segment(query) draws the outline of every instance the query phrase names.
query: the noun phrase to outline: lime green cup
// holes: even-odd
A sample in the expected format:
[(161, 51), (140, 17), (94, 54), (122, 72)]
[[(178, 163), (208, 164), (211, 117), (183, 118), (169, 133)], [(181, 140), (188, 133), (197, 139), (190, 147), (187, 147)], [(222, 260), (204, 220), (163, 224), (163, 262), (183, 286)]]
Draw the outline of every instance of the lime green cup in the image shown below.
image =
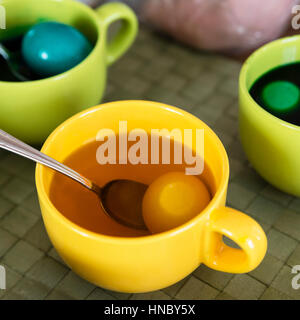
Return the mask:
[[(6, 29), (0, 31), (0, 41), (22, 34), (36, 23), (44, 21), (55, 21), (71, 25), (79, 30), (94, 44), (94, 48), (88, 57), (79, 64), (68, 71), (52, 77), (36, 81), (20, 82), (8, 82), (0, 81), (0, 128), (29, 143), (34, 144), (41, 144), (54, 128), (72, 115), (82, 110), (100, 103), (105, 88), (107, 67), (119, 58), (130, 46), (136, 37), (138, 26), (137, 18), (131, 9), (122, 3), (108, 3), (94, 10), (83, 4), (74, 0), (5, 0), (0, 3), (5, 8), (6, 16)], [(110, 25), (118, 20), (122, 21), (121, 27), (112, 39), (108, 40), (107, 32)]]
[(240, 73), (239, 84), (239, 124), (241, 141), (246, 154), (250, 162), (260, 175), (272, 185), (283, 191), (296, 196), (300, 196), (300, 127), (289, 123), (278, 118), (269, 113), (256, 103), (249, 93), (252, 84), (261, 76), (268, 71), (279, 66), (291, 63), (300, 62), (300, 36), (293, 36), (274, 41), (260, 48), (249, 57), (244, 64)]

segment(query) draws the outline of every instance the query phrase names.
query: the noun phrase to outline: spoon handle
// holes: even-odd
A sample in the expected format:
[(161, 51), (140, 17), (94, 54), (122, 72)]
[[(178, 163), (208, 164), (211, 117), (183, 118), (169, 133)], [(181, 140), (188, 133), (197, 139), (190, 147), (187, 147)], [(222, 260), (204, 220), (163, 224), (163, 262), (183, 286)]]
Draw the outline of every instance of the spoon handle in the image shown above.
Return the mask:
[(41, 152), (28, 145), (0, 129), (0, 147), (29, 159), (53, 169), (67, 176), (80, 183), (87, 188), (99, 194), (101, 192), (101, 188), (96, 185), (91, 181), (78, 173), (72, 169)]
[(8, 51), (0, 42), (0, 55), (3, 56), (4, 59), (8, 61), (10, 58), (10, 56)]

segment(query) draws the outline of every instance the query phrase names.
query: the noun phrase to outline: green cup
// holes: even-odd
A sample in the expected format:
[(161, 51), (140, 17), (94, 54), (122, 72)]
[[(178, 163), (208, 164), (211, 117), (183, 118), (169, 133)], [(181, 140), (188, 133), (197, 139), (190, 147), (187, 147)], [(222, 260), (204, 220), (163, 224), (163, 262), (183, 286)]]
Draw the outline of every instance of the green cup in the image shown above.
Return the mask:
[[(75, 67), (61, 74), (41, 80), (24, 82), (8, 82), (0, 81), (0, 128), (25, 141), (32, 144), (41, 144), (52, 130), (73, 114), (100, 103), (105, 88), (107, 67), (115, 61), (130, 47), (136, 36), (138, 27), (137, 18), (130, 8), (120, 3), (112, 3), (106, 4), (94, 10), (79, 2), (72, 0), (5, 0), (0, 3), (5, 8), (6, 16), (6, 30), (0, 30), (0, 41), (22, 34), (33, 25), (42, 21), (55, 21), (71, 25), (81, 31), (94, 45), (94, 49), (87, 58)], [(114, 37), (109, 42), (107, 34), (109, 26), (117, 20), (122, 20), (122, 26)]]
[(256, 51), (247, 59), (242, 68), (239, 80), (239, 126), (242, 145), (249, 160), (258, 173), (271, 184), (284, 192), (300, 197), (300, 126), (289, 123), (276, 117), (257, 104), (250, 94), (249, 91), (254, 82), (264, 74), (269, 71), (280, 66), (292, 63), (300, 62), (300, 36), (292, 36), (271, 42), (263, 46)]

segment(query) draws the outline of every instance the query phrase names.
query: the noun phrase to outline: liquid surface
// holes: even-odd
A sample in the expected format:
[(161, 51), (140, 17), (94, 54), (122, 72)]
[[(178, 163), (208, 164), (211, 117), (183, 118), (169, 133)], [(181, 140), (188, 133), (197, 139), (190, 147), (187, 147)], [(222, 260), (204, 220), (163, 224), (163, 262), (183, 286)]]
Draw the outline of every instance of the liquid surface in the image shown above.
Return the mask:
[[(2, 45), (11, 53), (13, 60), (18, 66), (18, 71), (30, 81), (39, 80), (62, 73), (74, 67), (86, 58), (93, 48), (93, 44), (76, 29), (70, 26), (51, 22), (43, 22), (32, 27), (28, 32), (24, 32), (24, 34), (1, 41)], [(4, 58), (0, 55), (0, 81), (17, 82), (21, 81), (14, 76)], [(59, 26), (63, 30), (56, 30)]]
[[(10, 54), (14, 55), (19, 63), (18, 64), (20, 67), (20, 71), (24, 71), (21, 73), (25, 75), (29, 80), (37, 80), (45, 78), (38, 75), (31, 70), (29, 68), (23, 58), (21, 53), (21, 49), (23, 36), (19, 36), (17, 37), (13, 38), (0, 42), (12, 53)], [(20, 80), (13, 75), (5, 59), (1, 56), (0, 57), (0, 81), (16, 82), (20, 82)]]
[[(144, 231), (132, 229), (124, 226), (118, 223), (102, 211), (97, 195), (62, 174), (55, 172), (52, 183), (50, 187), (50, 198), (55, 207), (68, 219), (80, 226), (86, 229), (97, 233), (116, 236), (129, 237), (149, 235), (150, 231)], [(119, 143), (117, 136), (117, 141), (116, 154), (117, 164), (109, 164), (101, 165), (97, 162), (96, 153), (102, 142), (98, 141), (91, 142), (83, 146), (68, 157), (64, 163), (101, 186), (115, 179), (128, 179), (144, 183), (150, 185), (155, 179), (168, 172), (175, 171), (179, 171), (184, 172), (187, 166), (184, 162), (181, 164), (174, 164), (174, 146), (172, 140), (170, 154), (171, 164), (151, 164), (151, 149), (150, 138), (148, 145), (148, 164), (119, 164)], [(215, 188), (213, 175), (206, 162), (200, 179), (206, 184), (211, 194), (214, 194)], [(130, 149), (135, 142), (128, 142), (128, 149)], [(162, 154), (161, 146), (160, 142), (160, 155)]]
[[(263, 108), (270, 113), (279, 118), (292, 124), (300, 126), (300, 101), (295, 95), (295, 89), (291, 90), (292, 87), (296, 87), (300, 89), (300, 63), (293, 63), (291, 64), (287, 64), (271, 70), (255, 81), (249, 91), (253, 99)], [(282, 90), (280, 94), (276, 92), (278, 99), (273, 95), (266, 100), (266, 93), (270, 87), (271, 83), (277, 83), (276, 87)], [(278, 86), (278, 83), (282, 83), (286, 81), (286, 85)], [(286, 96), (283, 103), (280, 103), (280, 99), (282, 99)], [(288, 82), (292, 85), (287, 85)]]

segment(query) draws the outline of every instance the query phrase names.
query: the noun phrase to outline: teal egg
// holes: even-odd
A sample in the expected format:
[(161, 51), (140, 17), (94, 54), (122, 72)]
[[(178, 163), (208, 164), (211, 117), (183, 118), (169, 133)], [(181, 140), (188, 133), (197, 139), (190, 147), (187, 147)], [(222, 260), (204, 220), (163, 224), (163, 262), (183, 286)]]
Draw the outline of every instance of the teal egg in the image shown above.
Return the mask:
[(24, 36), (22, 42), (22, 54), (25, 61), (30, 68), (37, 74), (44, 77), (53, 76), (64, 72), (74, 67), (86, 58), (92, 50), (93, 46), (83, 34), (73, 27), (65, 24), (54, 22), (45, 22), (34, 25)]

